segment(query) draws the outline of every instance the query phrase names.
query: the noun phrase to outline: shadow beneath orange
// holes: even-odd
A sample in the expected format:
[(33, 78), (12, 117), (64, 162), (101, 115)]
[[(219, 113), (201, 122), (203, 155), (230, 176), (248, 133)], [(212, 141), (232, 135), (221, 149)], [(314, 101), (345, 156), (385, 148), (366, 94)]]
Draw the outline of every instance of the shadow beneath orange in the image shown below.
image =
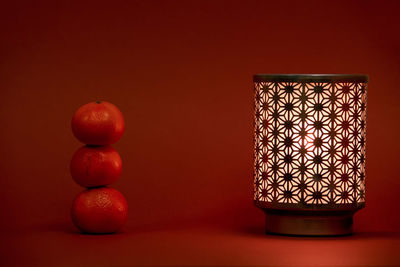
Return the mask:
[(76, 228), (72, 223), (64, 222), (54, 222), (52, 223), (48, 222), (50, 223), (45, 223), (32, 227), (32, 230), (36, 232), (56, 232), (69, 234), (74, 235), (90, 236), (105, 235), (118, 235), (123, 233), (122, 231), (120, 232), (102, 234), (90, 233), (83, 233)]
[(180, 230), (189, 228), (194, 227), (190, 225), (178, 224), (159, 224), (137, 225), (126, 224), (120, 231), (113, 233), (98, 234), (94, 233), (82, 233), (79, 229), (74, 226), (72, 222), (66, 221), (64, 222), (50, 222), (33, 225), (32, 227), (26, 229), (27, 231), (42, 232), (42, 233), (47, 232), (47, 233), (51, 232), (66, 233), (64, 234), (87, 236), (101, 236), (124, 235), (134, 235), (146, 233), (157, 232)]

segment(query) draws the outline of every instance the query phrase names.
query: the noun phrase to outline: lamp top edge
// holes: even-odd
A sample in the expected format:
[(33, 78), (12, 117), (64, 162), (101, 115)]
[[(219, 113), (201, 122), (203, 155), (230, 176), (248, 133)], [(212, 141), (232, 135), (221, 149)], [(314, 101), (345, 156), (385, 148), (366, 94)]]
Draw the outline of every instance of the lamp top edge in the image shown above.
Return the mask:
[(369, 79), (368, 75), (362, 74), (256, 74), (252, 77), (254, 82), (313, 82), (358, 82), (367, 83)]

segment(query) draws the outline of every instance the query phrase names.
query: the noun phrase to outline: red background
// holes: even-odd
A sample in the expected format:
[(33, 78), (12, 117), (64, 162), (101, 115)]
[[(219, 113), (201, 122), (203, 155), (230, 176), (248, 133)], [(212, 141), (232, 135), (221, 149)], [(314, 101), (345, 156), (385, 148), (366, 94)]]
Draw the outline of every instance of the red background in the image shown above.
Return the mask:
[[(1, 228), (4, 233), (0, 260), (9, 264), (27, 261), (41, 265), (53, 265), (59, 260), (67, 265), (79, 262), (83, 265), (179, 264), (212, 265), (248, 264), (351, 265), (400, 263), (396, 252), (400, 245), (398, 230), (400, 223), (399, 121), (400, 69), (399, 4), (395, 1), (116, 1), (109, 2), (18, 1), (0, 7), (0, 123), (1, 127), (0, 196)], [(364, 73), (369, 75), (367, 145), (367, 207), (355, 215), (355, 230), (361, 236), (342, 239), (293, 239), (262, 236), (264, 216), (252, 203), (252, 144), (253, 98), (252, 75), (256, 73)], [(122, 176), (114, 186), (126, 196), (131, 211), (125, 233), (112, 236), (78, 236), (69, 219), (69, 207), (76, 194), (82, 189), (73, 182), (68, 171), (69, 161), (75, 150), (81, 146), (71, 133), (70, 122), (73, 112), (81, 105), (99, 99), (115, 103), (124, 114), (127, 128), (124, 137), (114, 146), (120, 153), (124, 163)], [(348, 252), (347, 261), (335, 260), (334, 254), (300, 254), (318, 248)], [(295, 250), (299, 257), (291, 262), (286, 260), (284, 247)], [(108, 257), (103, 248), (111, 245), (116, 258)], [(377, 251), (374, 242), (384, 242)], [(259, 253), (269, 251), (274, 253), (262, 257)], [(86, 246), (94, 246), (93, 250), (84, 250)], [(213, 233), (227, 230), (230, 234)], [(235, 239), (241, 233), (241, 239)]]

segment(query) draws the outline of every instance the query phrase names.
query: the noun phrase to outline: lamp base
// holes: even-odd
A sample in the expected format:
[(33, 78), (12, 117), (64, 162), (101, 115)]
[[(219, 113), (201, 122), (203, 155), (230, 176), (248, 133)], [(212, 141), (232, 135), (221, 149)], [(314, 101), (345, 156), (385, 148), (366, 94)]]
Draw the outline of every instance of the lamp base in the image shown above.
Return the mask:
[(280, 210), (274, 210), (269, 209), (265, 210), (266, 218), (266, 233), (273, 234), (305, 236), (332, 236), (351, 235), (352, 233), (353, 217), (353, 212), (325, 211), (302, 211)]

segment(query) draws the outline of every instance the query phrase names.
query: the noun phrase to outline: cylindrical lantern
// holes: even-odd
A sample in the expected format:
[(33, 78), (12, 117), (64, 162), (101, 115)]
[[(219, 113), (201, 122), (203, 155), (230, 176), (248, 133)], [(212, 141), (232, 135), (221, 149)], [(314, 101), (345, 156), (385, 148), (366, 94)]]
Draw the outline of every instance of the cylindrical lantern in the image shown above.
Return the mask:
[(264, 210), (266, 217), (266, 233), (294, 235), (343, 235), (352, 234), (353, 214), (365, 206), (366, 134), (366, 92), (368, 76), (364, 75), (330, 74), (285, 74), (267, 75), (254, 75), (255, 101), (255, 128), (254, 201), (256, 206)]

